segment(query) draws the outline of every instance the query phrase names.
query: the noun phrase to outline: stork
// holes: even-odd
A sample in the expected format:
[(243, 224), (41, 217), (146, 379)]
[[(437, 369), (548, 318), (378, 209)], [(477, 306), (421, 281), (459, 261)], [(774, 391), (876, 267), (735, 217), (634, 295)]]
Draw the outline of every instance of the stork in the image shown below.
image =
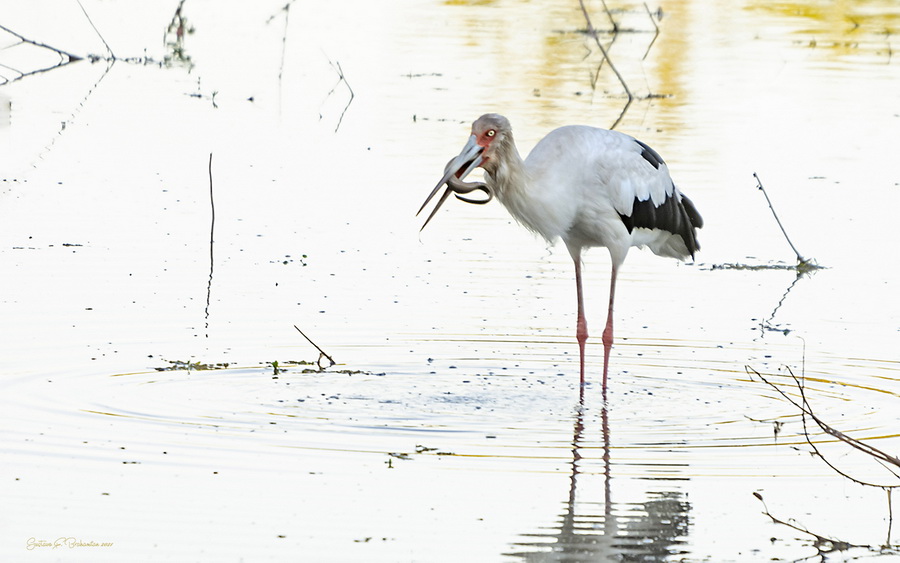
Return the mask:
[[(582, 252), (585, 248), (598, 246), (607, 247), (611, 258), (609, 301), (606, 326), (602, 334), (604, 348), (603, 389), (606, 389), (610, 353), (613, 341), (613, 311), (617, 274), (631, 246), (647, 247), (655, 254), (684, 260), (700, 249), (695, 232), (704, 224), (695, 206), (673, 183), (666, 164), (657, 152), (639, 140), (620, 132), (580, 125), (560, 127), (547, 134), (523, 161), (515, 145), (509, 120), (500, 115), (491, 113), (480, 116), (473, 124), (470, 137), (460, 153), (447, 164), (444, 175), (419, 209), (420, 214), (443, 185), (448, 186), (424, 224), (423, 229), (451, 193), (469, 203), (485, 203), (495, 196), (519, 223), (552, 243), (561, 238), (574, 262), (577, 297), (577, 320), (576, 335), (580, 356), (580, 384), (585, 386), (585, 346), (588, 335), (582, 288)], [(477, 166), (484, 169), (485, 183), (463, 181)], [(487, 199), (477, 200), (461, 196), (477, 190), (485, 192)]]

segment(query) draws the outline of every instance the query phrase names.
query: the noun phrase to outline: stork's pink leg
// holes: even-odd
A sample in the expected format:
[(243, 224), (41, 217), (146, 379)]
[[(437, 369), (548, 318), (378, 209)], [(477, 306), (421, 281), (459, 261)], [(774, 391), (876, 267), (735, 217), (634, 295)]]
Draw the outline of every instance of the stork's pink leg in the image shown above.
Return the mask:
[(577, 321), (576, 338), (578, 342), (580, 355), (580, 384), (583, 389), (585, 383), (585, 351), (586, 341), (588, 337), (587, 325), (584, 312), (582, 282), (580, 257), (574, 257), (576, 282), (577, 288)]
[(613, 341), (613, 311), (617, 272), (617, 266), (614, 264), (611, 271), (611, 276), (609, 296), (609, 302), (607, 323), (602, 336), (602, 340), (604, 347), (603, 388), (605, 394), (607, 387), (607, 378), (610, 353)]

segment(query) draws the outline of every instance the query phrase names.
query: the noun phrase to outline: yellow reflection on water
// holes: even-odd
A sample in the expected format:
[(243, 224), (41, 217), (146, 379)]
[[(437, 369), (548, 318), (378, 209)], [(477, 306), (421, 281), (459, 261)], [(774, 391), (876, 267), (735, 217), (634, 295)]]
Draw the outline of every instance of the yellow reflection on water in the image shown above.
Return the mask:
[(808, 0), (791, 2), (765, 2), (748, 4), (747, 9), (763, 17), (777, 19), (788, 25), (797, 27), (791, 33), (803, 37), (796, 39), (801, 46), (817, 49), (827, 57), (837, 59), (863, 54), (884, 56), (886, 63), (893, 54), (892, 39), (900, 23), (900, 7), (896, 2), (881, 0), (868, 1), (840, 0), (829, 2)]

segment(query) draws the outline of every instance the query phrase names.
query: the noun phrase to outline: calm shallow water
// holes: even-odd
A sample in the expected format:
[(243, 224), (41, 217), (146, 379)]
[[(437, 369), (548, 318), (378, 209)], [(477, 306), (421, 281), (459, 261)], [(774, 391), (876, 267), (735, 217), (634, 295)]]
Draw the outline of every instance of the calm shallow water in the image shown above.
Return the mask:
[[(814, 538), (771, 522), (752, 493), (761, 492), (771, 513), (825, 535), (875, 547), (886, 541), (888, 512), (883, 491), (852, 485), (808, 454), (797, 411), (746, 369), (748, 365), (790, 389), (786, 366), (806, 377), (806, 394), (819, 415), (841, 430), (896, 455), (899, 448), (896, 412), (900, 390), (898, 263), (890, 242), (900, 182), (887, 157), (900, 131), (900, 76), (893, 50), (900, 11), (892, 2), (710, 6), (696, 1), (664, 5), (658, 38), (642, 4), (609, 5), (621, 29), (609, 51), (636, 98), (617, 126), (657, 148), (705, 218), (697, 264), (681, 264), (633, 250), (620, 277), (607, 408), (598, 389), (603, 348), (589, 341), (590, 385), (578, 401), (572, 266), (565, 249), (548, 247), (514, 224), (500, 206), (448, 205), (420, 236), (414, 213), (479, 114), (499, 110), (511, 118), (523, 154), (552, 127), (572, 122), (612, 126), (626, 101), (613, 75), (601, 63), (577, 4), (497, 2), (409, 2), (398, 6), (263, 4), (230, 7), (186, 0), (184, 51), (194, 66), (81, 62), (14, 81), (18, 73), (54, 64), (56, 58), (2, 34), (0, 102), (0, 321), (3, 337), (0, 552), (3, 560), (607, 561), (791, 561), (815, 555)], [(165, 58), (163, 38), (177, 4), (139, 7), (115, 2), (84, 7), (117, 57)], [(79, 55), (107, 51), (78, 7), (49, 22), (41, 5), (20, 3), (6, 11), (0, 26)], [(799, 251), (827, 267), (799, 279), (791, 270), (721, 268), (725, 265), (779, 266), (794, 259), (757, 188), (758, 173)], [(601, 248), (587, 254), (588, 315), (597, 335), (607, 300), (608, 257)], [(818, 432), (812, 436), (847, 472), (890, 485), (897, 479)], [(296, 324), (340, 364), (323, 373), (307, 372), (319, 355), (292, 326)], [(113, 543), (110, 547), (44, 547), (60, 538)], [(899, 559), (859, 548), (829, 559)], [(588, 3), (595, 27), (610, 27), (600, 5)], [(211, 223), (209, 154), (216, 216)]]

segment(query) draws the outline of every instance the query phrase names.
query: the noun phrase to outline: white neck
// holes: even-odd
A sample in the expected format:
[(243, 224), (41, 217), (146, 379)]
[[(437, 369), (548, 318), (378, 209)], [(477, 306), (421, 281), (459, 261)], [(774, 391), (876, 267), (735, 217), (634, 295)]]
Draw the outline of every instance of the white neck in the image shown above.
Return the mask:
[(515, 220), (530, 230), (538, 234), (551, 243), (564, 234), (571, 224), (575, 212), (554, 199), (558, 195), (553, 185), (545, 185), (539, 176), (529, 169), (510, 138), (497, 154), (495, 169), (485, 174), (487, 184)]

